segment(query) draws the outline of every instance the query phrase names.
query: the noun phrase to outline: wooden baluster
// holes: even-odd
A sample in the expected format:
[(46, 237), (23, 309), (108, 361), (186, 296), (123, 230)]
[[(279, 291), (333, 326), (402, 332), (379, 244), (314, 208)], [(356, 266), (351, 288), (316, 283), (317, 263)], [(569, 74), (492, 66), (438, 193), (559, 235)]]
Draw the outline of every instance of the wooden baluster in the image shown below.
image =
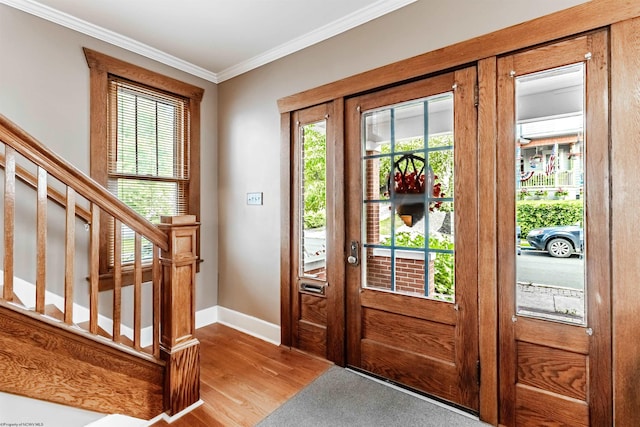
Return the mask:
[(41, 314), (45, 314), (46, 271), (46, 255), (47, 233), (47, 209), (48, 201), (47, 178), (47, 172), (42, 167), (38, 167), (37, 180), (37, 231), (36, 290), (36, 311)]
[(5, 165), (4, 224), (4, 268), (3, 299), (9, 301), (13, 301), (14, 297), (13, 291), (14, 245), (15, 217), (15, 151), (12, 147), (5, 145)]
[(75, 190), (67, 185), (66, 206), (65, 259), (65, 291), (64, 296), (65, 300), (64, 321), (67, 324), (73, 324), (73, 309), (74, 265), (75, 243)]
[(166, 362), (164, 405), (169, 415), (173, 415), (198, 402), (200, 394), (200, 378), (199, 341), (194, 337), (195, 327), (195, 278), (197, 258), (196, 250), (197, 246), (196, 237), (198, 226), (193, 215), (174, 217), (162, 217), (159, 227), (167, 233), (169, 246), (168, 252), (163, 250), (160, 258), (162, 266), (161, 331), (161, 356)]
[(135, 247), (134, 270), (134, 346), (136, 350), (141, 350), (141, 326), (142, 296), (141, 292), (142, 284), (142, 274), (141, 251), (141, 238), (140, 234), (136, 232), (135, 235)]
[(155, 245), (153, 245), (153, 256), (152, 275), (153, 297), (153, 340), (152, 349), (154, 357), (159, 358), (160, 356), (160, 323), (161, 301), (161, 287), (162, 273), (159, 255), (159, 248)]
[(114, 236), (113, 277), (114, 284), (113, 293), (113, 340), (116, 342), (120, 342), (121, 338), (121, 307), (122, 301), (121, 297), (122, 277), (121, 255), (122, 249), (122, 245), (121, 222), (114, 218)]
[(98, 334), (98, 319), (99, 283), (99, 256), (100, 234), (100, 208), (95, 204), (91, 204), (91, 223), (90, 246), (90, 314), (89, 331), (94, 334)]

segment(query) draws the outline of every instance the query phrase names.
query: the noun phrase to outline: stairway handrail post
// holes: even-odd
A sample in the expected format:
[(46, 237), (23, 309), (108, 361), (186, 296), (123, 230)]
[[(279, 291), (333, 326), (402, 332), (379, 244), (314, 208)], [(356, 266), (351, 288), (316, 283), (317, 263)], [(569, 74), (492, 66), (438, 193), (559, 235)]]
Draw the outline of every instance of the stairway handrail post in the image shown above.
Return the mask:
[(162, 217), (159, 226), (168, 236), (168, 251), (161, 250), (160, 262), (162, 267), (160, 344), (161, 356), (166, 362), (164, 400), (165, 411), (173, 416), (199, 401), (200, 385), (199, 341), (195, 337), (195, 276), (198, 257), (196, 251), (196, 237), (199, 226), (194, 215), (181, 215), (183, 216)]

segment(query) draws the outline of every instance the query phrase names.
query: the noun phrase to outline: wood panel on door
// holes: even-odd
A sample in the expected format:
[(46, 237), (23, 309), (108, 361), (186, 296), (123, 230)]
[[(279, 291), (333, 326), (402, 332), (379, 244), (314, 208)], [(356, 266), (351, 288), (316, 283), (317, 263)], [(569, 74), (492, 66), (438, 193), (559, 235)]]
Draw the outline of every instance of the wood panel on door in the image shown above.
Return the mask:
[[(498, 59), (498, 177), (497, 188), (498, 244), (500, 387), (500, 424), (508, 426), (597, 426), (612, 425), (611, 384), (609, 214), (608, 93), (607, 32), (601, 31), (573, 39), (544, 46)], [(561, 286), (538, 286), (533, 282), (525, 284), (517, 272), (523, 260), (544, 256), (545, 269), (552, 269), (555, 259), (544, 253), (517, 252), (516, 241), (516, 192), (529, 195), (526, 182), (533, 176), (547, 176), (548, 181), (541, 181), (539, 191), (552, 191), (552, 180), (562, 177), (563, 162), (576, 180), (561, 183), (570, 187), (574, 205), (584, 200), (582, 226), (584, 230), (582, 254), (571, 257), (573, 263), (584, 263), (580, 271), (584, 291)], [(543, 75), (560, 79), (573, 66), (582, 81), (580, 89), (584, 107), (577, 119), (578, 138), (568, 153), (558, 149), (558, 144), (563, 142), (561, 136), (537, 136), (524, 138), (513, 131), (535, 122), (525, 116), (523, 103), (517, 94), (518, 82), (532, 81), (530, 76)], [(571, 119), (571, 115), (558, 111), (560, 100), (535, 105), (543, 110), (529, 113), (540, 118), (537, 123), (545, 123), (550, 135), (550, 122)], [(535, 290), (556, 306), (544, 307), (542, 302), (532, 309), (526, 307), (525, 293)], [(576, 295), (573, 304), (579, 304), (580, 291), (585, 301), (583, 308), (562, 308), (563, 293)], [(557, 97), (576, 88), (567, 85), (549, 90), (549, 96)], [(556, 146), (545, 154), (543, 138)], [(534, 201), (528, 207), (546, 204), (551, 207), (554, 202)], [(515, 170), (523, 174), (516, 189)], [(522, 96), (542, 96), (533, 89)], [(577, 158), (583, 159), (580, 168), (576, 170)], [(522, 166), (516, 166), (516, 151)], [(555, 109), (554, 115), (545, 112)]]
[[(347, 365), (474, 411), (478, 410), (478, 382), (477, 235), (477, 118), (474, 97), (477, 79), (475, 66), (349, 99), (345, 102), (346, 156), (347, 244), (353, 242), (360, 247), (360, 259), (347, 266)], [(401, 185), (393, 180), (406, 172), (406, 159), (426, 168), (427, 195), (419, 215), (400, 212)], [(453, 263), (451, 277), (455, 277), (455, 290), (435, 290), (434, 263), (441, 256)], [(439, 158), (435, 153), (450, 150), (454, 172), (437, 192), (434, 186), (445, 178), (429, 171)], [(435, 248), (435, 233), (430, 227), (437, 219), (444, 224), (451, 217), (447, 232), (455, 242), (455, 251)], [(438, 115), (449, 114), (446, 137), (438, 127)], [(408, 122), (413, 113), (424, 115), (412, 125)], [(404, 238), (413, 239), (411, 245)]]

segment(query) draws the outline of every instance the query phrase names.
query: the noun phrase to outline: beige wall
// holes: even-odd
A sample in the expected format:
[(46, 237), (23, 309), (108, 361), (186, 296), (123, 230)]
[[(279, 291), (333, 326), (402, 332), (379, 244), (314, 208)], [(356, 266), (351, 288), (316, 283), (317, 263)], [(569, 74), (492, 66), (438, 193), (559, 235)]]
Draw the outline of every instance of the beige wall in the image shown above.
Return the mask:
[[(218, 237), (217, 200), (217, 86), (211, 83), (148, 59), (76, 32), (0, 4), (0, 113), (6, 116), (64, 158), (88, 174), (89, 168), (89, 71), (81, 47), (87, 47), (198, 86), (205, 89), (202, 105), (201, 175), (202, 195), (202, 234), (201, 255), (204, 261), (197, 279), (197, 309), (215, 306), (217, 302), (217, 243)], [(22, 253), (16, 247), (16, 263), (24, 263), (22, 269), (33, 269), (32, 252), (25, 246)], [(61, 264), (57, 261), (49, 266), (51, 271), (49, 283), (55, 287), (56, 267)], [(76, 274), (80, 281), (86, 283), (82, 272), (87, 263), (80, 260)], [(26, 232), (35, 227), (34, 223), (26, 227)], [(81, 229), (76, 233), (81, 236)]]
[[(583, 0), (503, 0), (430, 2), (420, 0), (414, 4), (322, 43), (225, 82), (218, 86), (122, 49), (0, 4), (0, 112), (15, 122), (86, 173), (89, 167), (89, 74), (81, 48), (84, 46), (205, 88), (202, 106), (202, 254), (204, 261), (198, 278), (197, 309), (220, 305), (279, 325), (280, 166), (280, 133), (276, 99), (445, 46), (583, 2)], [(264, 206), (246, 206), (246, 192), (264, 191)]]
[[(220, 273), (219, 304), (226, 307), (279, 325), (280, 248), (280, 168), (289, 166), (279, 164), (280, 138), (279, 117), (276, 102), (279, 98), (442, 47), (584, 2), (580, 0), (537, 1), (521, 0), (497, 0), (477, 1), (459, 0), (437, 2), (421, 0), (391, 14), (219, 85), (219, 176), (220, 202), (219, 269)], [(246, 192), (264, 191), (264, 206), (246, 206)]]

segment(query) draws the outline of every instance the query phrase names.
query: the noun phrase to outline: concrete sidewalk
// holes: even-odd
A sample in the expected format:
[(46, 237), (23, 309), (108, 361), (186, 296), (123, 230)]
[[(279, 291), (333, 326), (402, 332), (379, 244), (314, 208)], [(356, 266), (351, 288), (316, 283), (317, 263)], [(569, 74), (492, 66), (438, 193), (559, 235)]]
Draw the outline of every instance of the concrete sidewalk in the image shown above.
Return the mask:
[(518, 314), (552, 319), (566, 322), (579, 324), (583, 323), (585, 312), (584, 295), (584, 291), (570, 288), (555, 287), (546, 285), (523, 283), (517, 283), (517, 296)]

